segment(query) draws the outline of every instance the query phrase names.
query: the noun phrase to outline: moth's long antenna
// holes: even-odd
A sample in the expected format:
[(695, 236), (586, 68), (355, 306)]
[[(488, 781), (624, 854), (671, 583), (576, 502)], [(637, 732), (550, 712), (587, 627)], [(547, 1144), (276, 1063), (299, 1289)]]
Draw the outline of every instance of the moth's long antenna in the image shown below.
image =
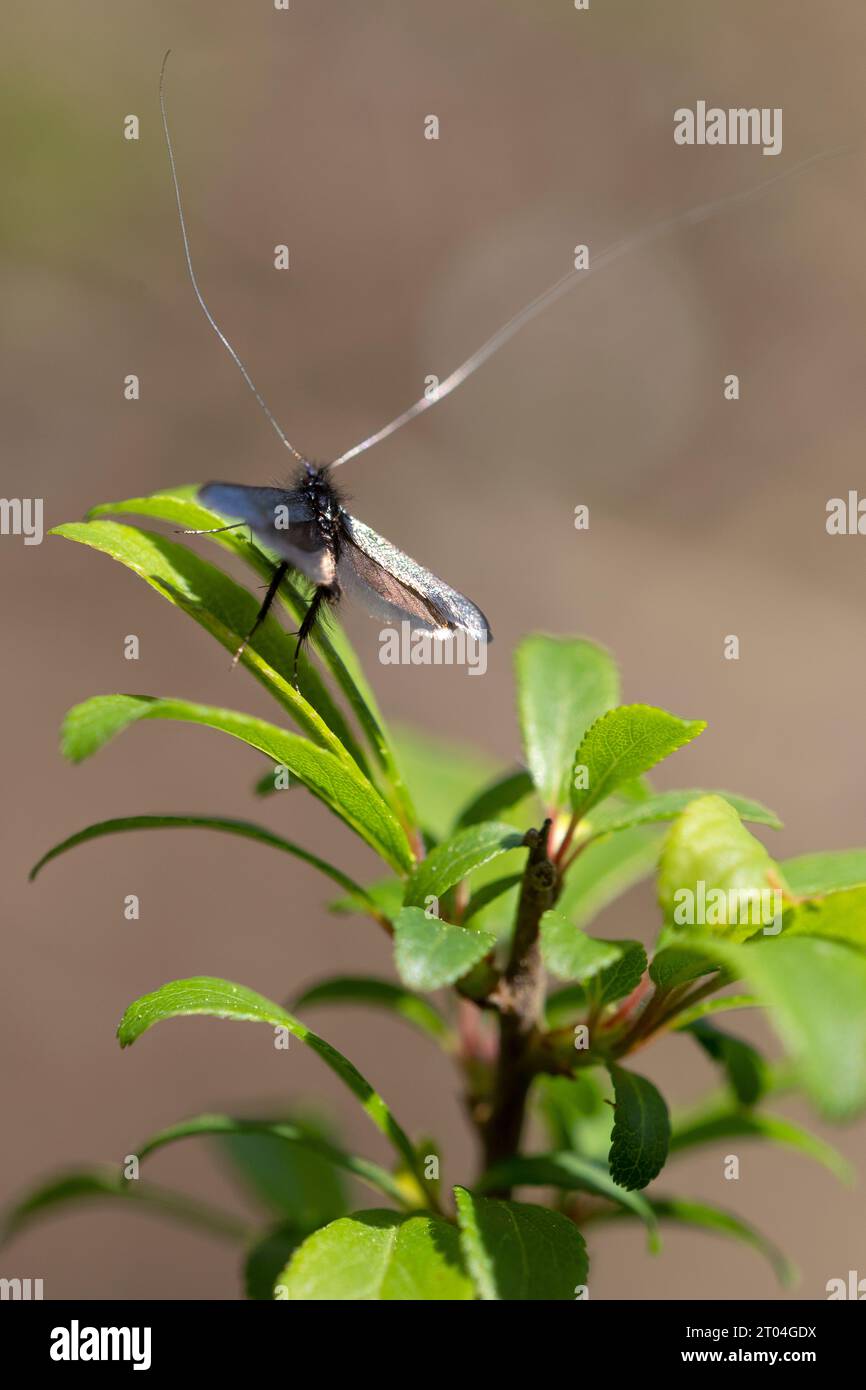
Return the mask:
[(209, 323), (237, 366), (259, 405), (283, 444), (299, 461), (304, 462), (303, 456), (291, 443), (259, 392), (240, 356), (220, 328), (207, 305), (199, 288), (193, 268), (189, 242), (166, 111), (164, 86), (165, 72), (170, 49), (163, 58), (159, 82), (159, 97), (162, 120), (183, 243), (185, 258), (190, 280), (197, 299)]
[(570, 270), (512, 317), (438, 386), (381, 429), (344, 453), (332, 463), (331, 467), (339, 466), (379, 443), (457, 388), (532, 319), (596, 271), (630, 252), (646, 245), (679, 227), (704, 221), (720, 210), (763, 195), (774, 185), (803, 171), (813, 163), (848, 151), (852, 146), (840, 146), (813, 155), (757, 186), (731, 194), (664, 219), (636, 234), (612, 245), (594, 257), (586, 268)]

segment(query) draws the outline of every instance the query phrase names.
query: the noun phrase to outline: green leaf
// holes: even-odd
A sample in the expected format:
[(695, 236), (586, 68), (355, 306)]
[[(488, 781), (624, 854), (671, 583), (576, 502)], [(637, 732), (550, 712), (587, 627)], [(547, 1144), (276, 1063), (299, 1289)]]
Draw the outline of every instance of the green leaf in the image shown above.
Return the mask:
[(762, 938), (742, 945), (703, 936), (692, 941), (697, 954), (712, 955), (736, 977), (746, 979), (769, 1011), (769, 1020), (782, 1040), (794, 1064), (796, 1075), (824, 1116), (837, 1120), (847, 1119), (866, 1107), (866, 958), (861, 951), (839, 942), (808, 937), (789, 938), (785, 935)]
[(40, 1184), (8, 1209), (3, 1216), (2, 1242), (6, 1241), (46, 1214), (96, 1200), (118, 1200), (130, 1204), (131, 1208), (157, 1213), (224, 1238), (235, 1240), (245, 1238), (246, 1228), (244, 1224), (220, 1210), (185, 1195), (139, 1181), (126, 1180), (116, 1168), (94, 1166), (86, 1169), (68, 1170)]
[(866, 949), (866, 885), (849, 889), (832, 892), (821, 898), (800, 903), (790, 910), (784, 931), (785, 937), (806, 936), (835, 940)]
[(702, 959), (698, 951), (678, 946), (667, 946), (657, 952), (649, 967), (650, 978), (660, 991), (669, 992), (718, 969), (718, 963), (711, 958)]
[(629, 889), (652, 874), (658, 860), (660, 838), (655, 831), (642, 827), (636, 827), (604, 840), (595, 841), (586, 846), (568, 870), (564, 886), (557, 904), (557, 910), (577, 927), (584, 928), (609, 905)]
[(759, 1052), (753, 1046), (701, 1019), (688, 1024), (687, 1031), (695, 1038), (706, 1054), (722, 1068), (734, 1094), (741, 1104), (748, 1106), (755, 1104), (765, 1092), (769, 1074), (767, 1064)]
[(588, 1263), (584, 1240), (574, 1224), (562, 1214), (543, 1207), (477, 1196), (461, 1186), (454, 1189), (463, 1256), (481, 1300), (574, 1300), (577, 1288), (586, 1284)]
[(822, 1164), (843, 1182), (854, 1184), (854, 1170), (839, 1152), (821, 1139), (782, 1117), (752, 1110), (746, 1111), (729, 1103), (725, 1109), (716, 1105), (709, 1111), (703, 1109), (673, 1118), (670, 1151), (671, 1156), (699, 1145), (735, 1139), (758, 1139), (798, 1151)]
[(263, 1235), (258, 1236), (247, 1251), (244, 1260), (243, 1275), (245, 1296), (250, 1300), (271, 1301), (275, 1284), (282, 1270), (307, 1233), (290, 1222), (285, 1222), (274, 1226)]
[(621, 947), (616, 943), (588, 936), (557, 911), (553, 910), (544, 913), (541, 919), (540, 936), (542, 957), (545, 967), (557, 978), (582, 982), (590, 979), (618, 960), (622, 953)]
[(338, 916), (370, 915), (390, 921), (395, 919), (402, 907), (405, 885), (404, 880), (394, 877), (388, 877), (366, 886), (360, 895), (354, 892), (346, 896), (331, 901), (328, 905), (328, 910)]
[(450, 888), (478, 868), (508, 851), (521, 847), (523, 837), (510, 826), (499, 822), (486, 822), (460, 831), (452, 838), (436, 846), (426, 858), (420, 861), (408, 883), (405, 898), (405, 906), (425, 907), (429, 898), (438, 899)]
[(122, 695), (94, 697), (73, 708), (66, 717), (63, 730), (63, 752), (72, 762), (79, 762), (97, 751), (114, 736), (136, 722), (152, 719), (167, 719), (202, 725), (228, 733), (288, 767), (311, 791), (398, 871), (410, 870), (414, 860), (404, 831), (375, 788), (352, 762), (340, 758), (330, 751), (258, 718), (228, 710), (199, 705), (181, 700)]
[(430, 991), (452, 983), (464, 976), (495, 946), (496, 940), (492, 935), (447, 924), (434, 917), (428, 918), (420, 908), (404, 908), (395, 921), (395, 964), (401, 980), (408, 989)]
[(509, 811), (533, 793), (533, 784), (529, 773), (524, 768), (499, 775), (472, 798), (457, 818), (455, 828), (460, 829), (481, 822), (494, 820)]
[[(659, 1199), (649, 1202), (659, 1221), (668, 1221), (727, 1236), (746, 1244), (766, 1257), (770, 1263), (779, 1282), (786, 1287), (796, 1280), (796, 1270), (777, 1247), (754, 1227), (728, 1212), (704, 1203), (675, 1199)], [(621, 1210), (611, 1211), (600, 1219), (631, 1219), (631, 1213)]]
[(398, 724), (393, 731), (396, 753), (417, 806), (421, 825), (437, 840), (444, 838), (451, 832), (456, 810), (490, 781), (496, 770), (496, 764), (472, 745), (436, 737), (428, 732)]
[(456, 1228), (444, 1219), (428, 1216), (401, 1216), (388, 1210), (362, 1211), (336, 1221), (311, 1235), (298, 1249), (276, 1282), (276, 1298), (292, 1301), (465, 1301), (473, 1299), (472, 1284), (464, 1269)]
[(664, 821), (676, 818), (693, 800), (710, 795), (718, 796), (734, 807), (743, 820), (766, 825), (778, 829), (782, 823), (774, 813), (759, 802), (728, 792), (708, 792), (697, 788), (656, 793), (639, 802), (626, 805), (608, 804), (597, 806), (581, 824), (581, 838), (590, 838), (642, 824)]
[(626, 939), (607, 941), (603, 944), (618, 952), (612, 963), (607, 965), (586, 985), (570, 986), (552, 993), (546, 1001), (545, 1012), (548, 1027), (554, 1028), (570, 1023), (575, 1011), (585, 1007), (591, 1002), (597, 1007), (611, 1004), (630, 994), (640, 982), (647, 967), (646, 951), (640, 942)]
[(670, 1137), (670, 1124), (667, 1105), (655, 1086), (645, 1078), (613, 1064), (609, 1069), (615, 1090), (615, 1116), (609, 1160), (611, 1176), (618, 1185), (628, 1190), (645, 1188), (658, 1174), (666, 1162)]
[(516, 666), (519, 711), (526, 761), (536, 789), (547, 811), (569, 805), (568, 780), (574, 751), (591, 724), (618, 702), (620, 677), (608, 651), (585, 639), (561, 639), (535, 634), (524, 640), (517, 649)]
[[(640, 775), (700, 734), (706, 726), (704, 722), (682, 720), (660, 709), (640, 704), (618, 707), (601, 716), (588, 730), (578, 748), (574, 760), (571, 796), (572, 811), (581, 818), (595, 805), (615, 792), (620, 784)], [(577, 771), (585, 768), (585, 785), (577, 785)]]
[(117, 1031), (121, 1047), (128, 1047), (157, 1022), (174, 1017), (202, 1015), (245, 1021), (257, 1021), (284, 1028), (312, 1049), (354, 1094), (376, 1127), (386, 1135), (398, 1153), (408, 1160), (411, 1170), (416, 1171), (417, 1161), (413, 1146), (384, 1101), (348, 1059), (281, 1007), (248, 988), (210, 977), (194, 977), (170, 982), (133, 1003), (125, 1012)]
[[(573, 1076), (541, 1076), (536, 1079), (533, 1094), (554, 1147), (557, 1151), (566, 1149), (592, 1162), (596, 1168), (601, 1167), (608, 1181), (608, 1156), (613, 1119), (612, 1089), (608, 1073), (599, 1069), (583, 1069)], [(621, 1195), (624, 1190), (614, 1185)]]
[(705, 926), (712, 934), (742, 942), (763, 926), (773, 925), (780, 910), (778, 886), (780, 881), (777, 868), (765, 847), (744, 828), (735, 809), (720, 797), (709, 795), (692, 802), (673, 824), (665, 839), (659, 866), (658, 897), (666, 919), (685, 936), (688, 930)]
[(461, 920), (464, 926), (477, 915), (484, 912), (505, 895), (510, 893), (520, 885), (523, 877), (520, 873), (499, 878), (481, 886), (472, 893)]
[(851, 849), (849, 850), (806, 854), (783, 861), (781, 867), (786, 881), (793, 893), (800, 896), (808, 896), (866, 885), (866, 849)]
[(623, 940), (612, 943), (620, 948), (620, 958), (602, 972), (599, 992), (601, 1004), (609, 1004), (627, 996), (639, 984), (647, 966), (646, 951), (641, 943), (630, 940)]
[(295, 1129), (301, 1142), (287, 1142), (276, 1124), (269, 1133), (263, 1128), (259, 1131), (228, 1130), (218, 1135), (217, 1144), (232, 1171), (254, 1198), (270, 1212), (294, 1223), (300, 1231), (307, 1232), (343, 1215), (348, 1209), (345, 1188), (339, 1173), (349, 1166), (332, 1160), (333, 1145), (325, 1148), (324, 1136), (318, 1132), (323, 1145), (321, 1149), (302, 1140), (307, 1136), (314, 1141), (318, 1133), (308, 1124), (287, 1124), (287, 1130)]
[(481, 1192), (515, 1186), (553, 1187), (565, 1190), (582, 1191), (604, 1198), (629, 1209), (643, 1220), (647, 1226), (649, 1248), (655, 1254), (658, 1250), (658, 1223), (650, 1205), (639, 1193), (627, 1191), (614, 1182), (605, 1168), (569, 1151), (537, 1155), (517, 1156), (496, 1165), (485, 1173), (478, 1187)]
[(426, 1000), (389, 981), (372, 977), (344, 976), (321, 980), (306, 988), (293, 1002), (293, 1008), (299, 1010), (320, 1005), (347, 1004), (381, 1008), (404, 1019), (441, 1044), (451, 1040), (449, 1025), (438, 1010)]
[(46, 864), (63, 853), (83, 843), (117, 833), (141, 829), (184, 828), (202, 828), (220, 831), (255, 840), (301, 859), (315, 868), (349, 892), (368, 902), (368, 911), (375, 908), (375, 904), (367, 898), (366, 891), (338, 869), (293, 842), (287, 840), (264, 827), (246, 821), (210, 816), (148, 815), (111, 819), (88, 826), (53, 847), (32, 867), (29, 877), (32, 882)]
[[(318, 623), (311, 640), (349, 704), (380, 765), (388, 778), (403, 821), (411, 826), (415, 821), (413, 809), (372, 691), (338, 622), (332, 617), (327, 629)], [(88, 517), (102, 517), (109, 514), (132, 514), (157, 518), (187, 530), (212, 530), (202, 539), (241, 557), (260, 576), (269, 581), (277, 557), (270, 558), (248, 538), (245, 528), (213, 531), (225, 519), (197, 502), (197, 485), (187, 485), (171, 489), (163, 489), (151, 495), (101, 505), (91, 509)], [(280, 587), (278, 601), (298, 624), (309, 606), (308, 594), (287, 575)], [(301, 685), (312, 697), (315, 691), (328, 692), (306, 657), (301, 657)]]
[[(297, 1190), (302, 1181), (296, 1160), (290, 1160), (290, 1154), (303, 1152), (353, 1176), (368, 1186), (402, 1204), (403, 1200), (401, 1189), (388, 1171), (372, 1161), (346, 1153), (308, 1123), (285, 1120), (260, 1120), (237, 1118), (222, 1114), (203, 1114), (178, 1123), (157, 1133), (135, 1151), (141, 1161), (159, 1149), (184, 1139), (215, 1136), (228, 1141), (235, 1138), (264, 1140), (268, 1148), (247, 1146), (244, 1164), (247, 1178), (254, 1181), (260, 1195), (272, 1206), (290, 1216), (298, 1226), (317, 1224), (298, 1204)], [(331, 1210), (321, 1219), (329, 1221), (335, 1212)], [(236, 1158), (243, 1152), (236, 1146), (233, 1151)], [(283, 1152), (283, 1160), (273, 1158)], [(331, 1195), (340, 1190), (330, 1187)], [(326, 1195), (325, 1201), (338, 1200)], [(318, 1179), (313, 1186), (322, 1187)]]
[(707, 1015), (744, 1008), (760, 1007), (761, 1002), (756, 996), (748, 994), (735, 994), (716, 998), (706, 998), (686, 1007), (676, 1015), (672, 1027), (674, 1031), (681, 1031)]
[[(155, 533), (103, 520), (59, 525), (51, 533), (91, 547), (124, 564), (171, 603), (199, 623), (233, 655), (252, 628), (262, 601), (183, 545)], [(256, 631), (240, 660), (308, 734), (340, 757), (348, 752), (365, 772), (367, 763), (350, 729), (315, 670), (305, 663), (303, 684), (310, 699), (304, 698), (293, 686), (294, 643), (271, 616)]]

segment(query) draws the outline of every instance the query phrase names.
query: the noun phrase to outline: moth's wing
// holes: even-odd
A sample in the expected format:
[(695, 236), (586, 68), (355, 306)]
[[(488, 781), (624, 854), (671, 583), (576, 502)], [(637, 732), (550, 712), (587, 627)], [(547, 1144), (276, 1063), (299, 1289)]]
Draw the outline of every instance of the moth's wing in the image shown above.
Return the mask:
[(486, 617), (477, 606), (360, 521), (343, 511), (341, 515), (341, 540), (337, 570), (338, 583), (357, 597), (371, 614), (390, 620), (409, 621), (414, 628), (430, 631), (444, 637), (460, 629), (477, 640), (493, 640)]
[(199, 488), (198, 499), (219, 514), (244, 521), (266, 547), (303, 574), (315, 584), (331, 584), (335, 576), (334, 554), (322, 535), (309, 499), (302, 491), (213, 482)]

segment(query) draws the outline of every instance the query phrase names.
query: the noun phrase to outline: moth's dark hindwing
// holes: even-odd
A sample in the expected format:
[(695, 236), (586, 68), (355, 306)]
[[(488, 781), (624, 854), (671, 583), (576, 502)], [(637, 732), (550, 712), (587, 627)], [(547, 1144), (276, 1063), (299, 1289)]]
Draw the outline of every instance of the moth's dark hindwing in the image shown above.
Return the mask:
[(197, 495), (203, 504), (222, 515), (244, 521), (262, 544), (315, 584), (329, 586), (336, 578), (336, 559), (332, 528), (317, 508), (315, 495), (303, 484), (291, 489), (284, 489), (213, 482), (202, 487)]
[(338, 549), (337, 578), (341, 586), (354, 594), (373, 615), (391, 620), (408, 620), (414, 627), (446, 635), (459, 629), (477, 640), (491, 640), (492, 636), (486, 617), (471, 601), (413, 560), (367, 526), (343, 510), (341, 516), (341, 537)]

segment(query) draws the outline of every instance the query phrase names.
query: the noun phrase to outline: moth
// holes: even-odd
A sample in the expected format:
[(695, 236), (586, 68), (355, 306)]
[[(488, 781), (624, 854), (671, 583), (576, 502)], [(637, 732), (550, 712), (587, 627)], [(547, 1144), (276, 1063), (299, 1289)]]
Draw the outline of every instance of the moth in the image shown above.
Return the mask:
[(618, 242), (593, 257), (591, 264), (571, 269), (520, 310), (445, 379), (396, 418), (327, 465), (316, 466), (294, 447), (257, 389), (243, 361), (217, 323), (203, 297), (195, 276), (165, 102), (166, 52), (160, 73), (159, 102), (187, 270), (198, 303), (280, 440), (299, 465), (291, 488), (281, 488), (212, 482), (199, 489), (199, 498), (207, 507), (234, 520), (221, 531), (245, 524), (278, 560), (255, 622), (236, 653), (237, 659), (266, 616), (288, 571), (302, 575), (314, 588), (297, 635), (293, 673), (297, 685), (298, 659), (324, 609), (337, 603), (345, 591), (352, 592), (375, 616), (406, 621), (413, 627), (443, 638), (461, 632), (474, 641), (490, 641), (492, 636), (486, 617), (475, 604), (346, 511), (332, 471), (386, 438), (463, 383), (528, 322), (600, 268), (678, 228), (703, 222), (723, 209), (762, 195), (773, 185), (796, 174), (818, 160), (845, 152), (846, 146), (818, 153), (760, 184), (668, 217)]
[(300, 572), (315, 588), (297, 634), (293, 674), (297, 685), (298, 661), (304, 644), (313, 632), (323, 605), (335, 605), (346, 591), (355, 595), (372, 615), (388, 620), (408, 621), (412, 628), (445, 638), (460, 630), (476, 641), (490, 641), (492, 636), (487, 619), (477, 606), (348, 512), (326, 466), (317, 467), (304, 460), (291, 489), (212, 482), (199, 489), (198, 498), (209, 508), (226, 516), (239, 518), (279, 559), (255, 621), (235, 656), (236, 661), (266, 616), (288, 571)]

